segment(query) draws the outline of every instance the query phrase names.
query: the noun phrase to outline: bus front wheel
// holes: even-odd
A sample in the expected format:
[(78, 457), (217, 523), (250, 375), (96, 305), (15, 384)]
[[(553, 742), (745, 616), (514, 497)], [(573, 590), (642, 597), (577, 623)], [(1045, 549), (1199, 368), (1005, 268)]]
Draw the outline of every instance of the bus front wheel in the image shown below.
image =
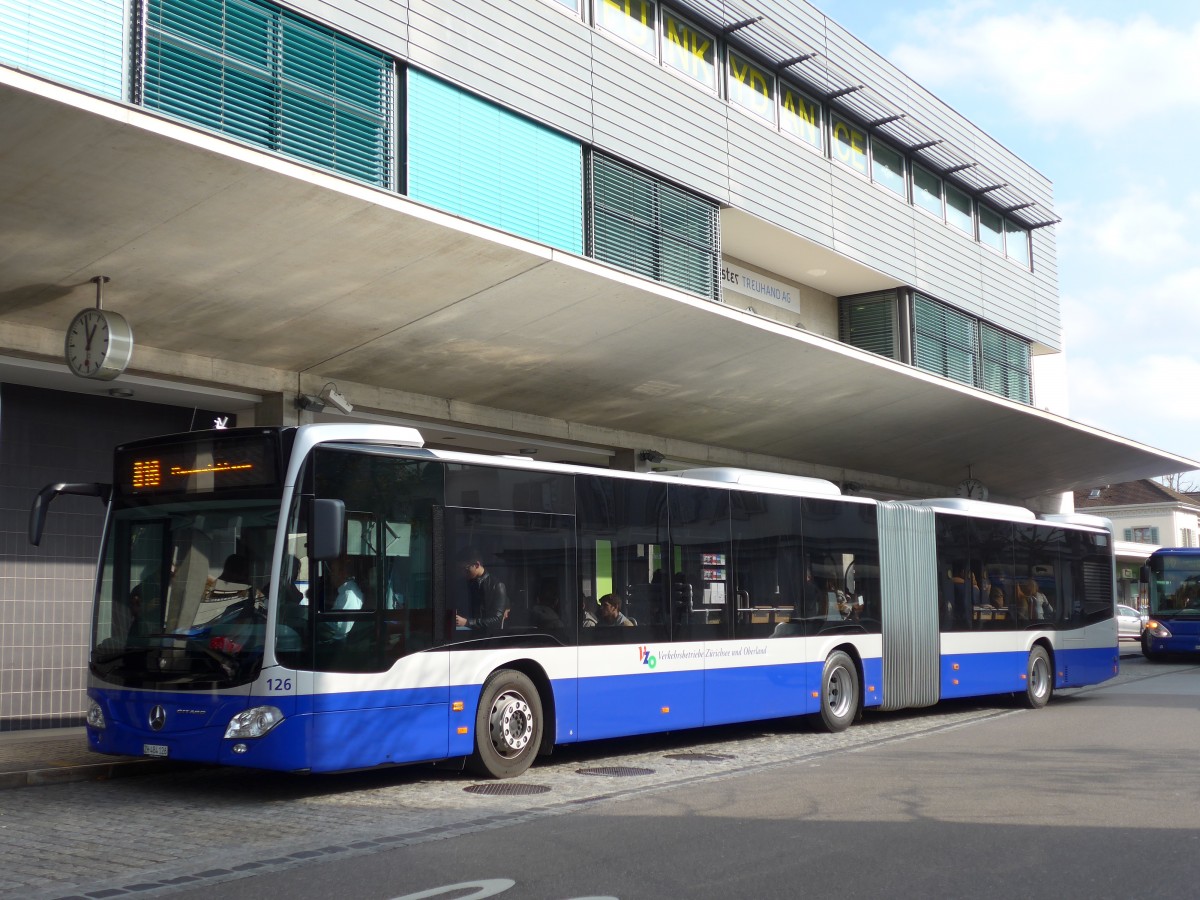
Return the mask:
[(1039, 709), (1045, 707), (1050, 700), (1053, 690), (1053, 674), (1049, 656), (1043, 646), (1034, 646), (1030, 651), (1027, 663), (1026, 690), (1023, 698), (1025, 706), (1031, 709)]
[(515, 777), (526, 771), (536, 757), (542, 740), (543, 716), (540, 697), (531, 680), (520, 671), (503, 669), (492, 674), (484, 684), (476, 714), (475, 733), (475, 750), (468, 762), (468, 767), (479, 776), (501, 779)]
[(859, 702), (858, 679), (857, 668), (849, 655), (842, 651), (835, 651), (826, 660), (822, 672), (820, 696), (821, 706), (820, 715), (822, 724), (829, 732), (840, 732), (846, 729), (857, 715)]

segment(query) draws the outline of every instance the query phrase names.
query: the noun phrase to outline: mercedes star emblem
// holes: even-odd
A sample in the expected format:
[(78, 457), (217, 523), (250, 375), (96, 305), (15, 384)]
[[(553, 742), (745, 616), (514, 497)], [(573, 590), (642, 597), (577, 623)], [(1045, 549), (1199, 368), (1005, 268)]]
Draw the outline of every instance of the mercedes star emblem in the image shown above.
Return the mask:
[(166, 722), (166, 711), (162, 705), (155, 705), (150, 712), (149, 717), (149, 724), (151, 729), (156, 732), (161, 730), (164, 726)]

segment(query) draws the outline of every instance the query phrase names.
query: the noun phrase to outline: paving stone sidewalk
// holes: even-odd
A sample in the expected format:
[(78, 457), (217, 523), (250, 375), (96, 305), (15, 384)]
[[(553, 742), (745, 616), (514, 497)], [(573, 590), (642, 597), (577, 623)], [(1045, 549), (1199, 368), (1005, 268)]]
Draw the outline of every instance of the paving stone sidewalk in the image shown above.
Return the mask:
[(0, 732), (0, 789), (91, 780), (154, 772), (172, 764), (162, 760), (100, 755), (89, 750), (84, 727)]

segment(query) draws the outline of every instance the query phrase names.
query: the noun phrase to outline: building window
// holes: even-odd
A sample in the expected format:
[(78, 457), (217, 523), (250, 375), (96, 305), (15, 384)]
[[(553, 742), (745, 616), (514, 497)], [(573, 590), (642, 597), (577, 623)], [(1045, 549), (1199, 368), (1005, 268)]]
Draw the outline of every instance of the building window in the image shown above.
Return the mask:
[(1028, 268), (1030, 267), (1030, 235), (1028, 231), (1015, 223), (1006, 219), (1004, 223), (1006, 252), (1008, 257)]
[(823, 148), (823, 125), (821, 105), (784, 82), (780, 82), (779, 90), (780, 108), (780, 126), (782, 131), (818, 149)]
[(868, 175), (867, 150), (867, 134), (841, 118), (831, 118), (832, 146), (833, 158), (863, 175)]
[(657, 43), (656, 22), (657, 4), (651, 0), (596, 0), (595, 23), (598, 28), (636, 47), (657, 60)]
[(413, 199), (569, 252), (583, 253), (583, 221), (581, 211), (583, 193), (582, 148), (578, 142), (413, 68), (407, 77), (407, 194)]
[(125, 12), (128, 3), (121, 0), (74, 0), (70, 3), (49, 3), (44, 0), (0, 0), (0, 62), (118, 101), (124, 100), (123, 43), (126, 29)]
[(973, 209), (973, 202), (970, 196), (949, 183), (945, 183), (946, 205), (946, 221), (953, 226), (974, 238), (975, 232)]
[(978, 208), (979, 228), (979, 238), (980, 242), (1003, 254), (1004, 246), (1003, 217), (989, 208), (980, 204)]
[(913, 180), (913, 200), (916, 205), (939, 218), (943, 218), (943, 184), (941, 178), (921, 167), (914, 164), (912, 168)]
[(719, 213), (717, 204), (593, 150), (588, 156), (588, 215), (587, 254), (599, 260), (634, 271), (644, 276), (713, 299), (719, 299)]
[(387, 56), (280, 8), (253, 0), (149, 0), (146, 10), (146, 46), (139, 98), (145, 106), (256, 145), (382, 187), (392, 187), (391, 130), (393, 63)]
[(897, 316), (898, 312), (897, 296), (895, 291), (887, 291), (882, 293), (841, 298), (839, 302), (839, 334), (840, 340), (855, 347), (893, 359), (899, 359)]
[(1007, 398), (1028, 404), (1032, 402), (1031, 391), (1031, 356), (1029, 343), (1015, 336), (1002, 331), (986, 323), (980, 322), (981, 369), (983, 389)]
[(775, 83), (774, 76), (766, 70), (758, 66), (739, 54), (728, 51), (727, 90), (729, 101), (743, 108), (767, 122), (774, 124), (775, 118)]
[(567, 8), (578, 14), (580, 11), (580, 0), (554, 0), (552, 1)]
[(1128, 541), (1151, 544), (1159, 544), (1159, 531), (1158, 527), (1142, 526), (1140, 527), (1124, 528), (1124, 539)]
[(917, 294), (914, 298), (914, 336), (913, 351), (914, 363), (917, 367), (968, 385), (976, 386), (976, 363), (978, 355), (976, 320), (965, 314)]
[(1181, 541), (1180, 546), (1187, 547), (1191, 547), (1195, 546), (1195, 533), (1193, 529), (1185, 528), (1181, 528)]
[(871, 139), (872, 161), (872, 180), (903, 197), (906, 197), (906, 183), (904, 163), (904, 156), (889, 146), (876, 139)]
[(664, 8), (662, 12), (663, 32), (662, 52), (664, 64), (697, 82), (715, 93), (717, 89), (716, 43), (712, 36), (698, 29)]

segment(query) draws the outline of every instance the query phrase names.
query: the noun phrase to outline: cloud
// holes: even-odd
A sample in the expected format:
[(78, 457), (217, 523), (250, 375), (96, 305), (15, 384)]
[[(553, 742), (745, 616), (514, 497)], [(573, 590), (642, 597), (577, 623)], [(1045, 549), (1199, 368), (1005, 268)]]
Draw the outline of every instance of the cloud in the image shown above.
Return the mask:
[(1063, 237), (1064, 254), (1078, 250), (1101, 254), (1108, 262), (1149, 267), (1186, 260), (1194, 254), (1194, 236), (1200, 223), (1200, 207), (1184, 198), (1164, 197), (1141, 185), (1134, 185), (1115, 197), (1102, 197), (1098, 201), (1081, 204), (1079, 211), (1082, 215), (1075, 228)]
[(1130, 15), (1124, 22), (1079, 16), (1051, 8), (996, 14), (986, 5), (968, 2), (917, 14), (911, 24), (917, 37), (898, 46), (887, 55), (902, 69), (933, 91), (968, 83), (1037, 123), (1078, 130), (1119, 143), (1150, 130), (1163, 145), (1172, 144), (1173, 124), (1194, 115), (1200, 108), (1200, 19), (1184, 30), (1164, 26), (1145, 14)]

